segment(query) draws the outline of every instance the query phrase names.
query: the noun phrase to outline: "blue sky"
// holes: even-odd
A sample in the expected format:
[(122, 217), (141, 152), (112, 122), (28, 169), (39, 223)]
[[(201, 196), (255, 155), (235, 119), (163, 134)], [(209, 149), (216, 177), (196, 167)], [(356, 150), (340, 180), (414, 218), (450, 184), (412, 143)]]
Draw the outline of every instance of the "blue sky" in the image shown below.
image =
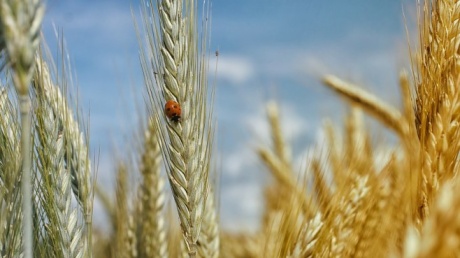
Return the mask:
[[(353, 81), (374, 92), (390, 103), (399, 105), (397, 82), (398, 71), (408, 62), (407, 42), (402, 13), (403, 6), (410, 26), (414, 25), (415, 1), (397, 0), (357, 0), (353, 1), (333, 0), (328, 1), (318, 0), (235, 0), (229, 1), (215, 0), (212, 5), (211, 51), (219, 50), (215, 112), (218, 122), (217, 143), (221, 170), (221, 216), (223, 225), (229, 229), (247, 228), (254, 229), (263, 206), (262, 189), (267, 173), (255, 154), (255, 148), (269, 144), (268, 127), (265, 120), (264, 105), (268, 100), (275, 99), (280, 103), (284, 131), (293, 149), (293, 157), (299, 165), (318, 135), (322, 119), (328, 116), (339, 122), (345, 112), (341, 100), (319, 84), (320, 75), (327, 73), (332, 73)], [(55, 45), (54, 26), (63, 31), (72, 64), (77, 76), (81, 106), (86, 113), (90, 112), (91, 141), (93, 153), (100, 153), (98, 180), (111, 191), (114, 175), (113, 165), (131, 136), (136, 129), (137, 117), (135, 106), (142, 104), (142, 78), (138, 55), (138, 46), (131, 14), (131, 7), (139, 18), (139, 1), (107, 0), (98, 1), (80, 0), (48, 0), (46, 16), (43, 26), (46, 38), (53, 51)], [(216, 61), (211, 53), (211, 65)]]

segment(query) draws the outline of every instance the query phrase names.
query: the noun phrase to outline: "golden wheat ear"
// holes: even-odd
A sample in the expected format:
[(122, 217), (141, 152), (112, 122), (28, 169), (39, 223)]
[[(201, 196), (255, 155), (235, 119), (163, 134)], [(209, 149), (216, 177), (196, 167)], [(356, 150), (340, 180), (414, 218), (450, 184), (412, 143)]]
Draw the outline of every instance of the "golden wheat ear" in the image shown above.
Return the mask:
[(440, 1), (426, 1), (419, 7), (421, 15), (418, 20), (419, 30), (419, 46), (416, 63), (412, 67), (415, 72), (415, 88), (416, 92), (415, 101), (415, 125), (422, 153), (420, 159), (423, 171), (420, 182), (421, 193), (419, 199), (419, 218), (423, 219), (429, 217), (431, 206), (443, 182), (449, 181), (457, 176), (458, 166), (458, 154), (460, 150), (459, 125), (459, 117), (460, 107), (458, 86), (459, 82), (460, 67), (458, 47), (460, 42), (458, 22), (460, 17), (459, 5), (457, 1)]
[(402, 137), (406, 136), (407, 129), (407, 125), (400, 112), (392, 106), (387, 104), (372, 94), (367, 92), (352, 84), (346, 82), (332, 75), (328, 75), (323, 78), (323, 83), (350, 102), (357, 105), (380, 121), (389, 128), (393, 130)]
[(285, 137), (281, 127), (281, 116), (277, 103), (270, 101), (266, 106), (268, 122), (271, 132), (272, 148), (258, 148), (258, 154), (262, 161), (267, 167), (274, 177), (274, 181), (265, 188), (265, 209), (263, 214), (260, 243), (260, 248), (257, 254), (262, 257), (272, 256), (281, 257), (287, 257), (292, 254), (296, 244), (298, 242), (305, 223), (317, 212), (317, 203), (313, 197), (306, 190), (307, 181), (304, 175), (299, 176), (293, 171), (292, 167), (288, 144), (286, 144)]
[(458, 218), (458, 210), (460, 210), (460, 198), (458, 194), (460, 190), (459, 180), (457, 179), (444, 183), (435, 199), (432, 210), (431, 216), (427, 218), (420, 232), (414, 227), (409, 228), (406, 238), (405, 253), (407, 258), (420, 257), (448, 257), (457, 254), (460, 246), (458, 240), (460, 240), (458, 230), (460, 227), (460, 221)]

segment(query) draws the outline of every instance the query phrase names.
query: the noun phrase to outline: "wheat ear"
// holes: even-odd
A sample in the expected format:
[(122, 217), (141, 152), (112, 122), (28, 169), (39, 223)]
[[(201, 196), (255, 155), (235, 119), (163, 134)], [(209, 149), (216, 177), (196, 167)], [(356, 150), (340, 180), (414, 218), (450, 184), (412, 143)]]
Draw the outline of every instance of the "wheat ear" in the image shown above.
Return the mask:
[(144, 148), (141, 160), (141, 166), (142, 182), (140, 186), (141, 209), (141, 214), (140, 231), (141, 229), (139, 244), (140, 248), (139, 253), (141, 257), (168, 257), (167, 242), (164, 213), (165, 196), (163, 188), (165, 182), (160, 172), (161, 158), (160, 148), (158, 142), (158, 131), (157, 124), (150, 120), (144, 138)]
[[(84, 236), (79, 242), (87, 248), (83, 248), (85, 254), (90, 251), (92, 220), (92, 208), (93, 202), (91, 180), (90, 160), (88, 155), (87, 142), (84, 140), (83, 135), (80, 131), (79, 124), (74, 120), (72, 111), (70, 108), (68, 100), (63, 96), (59, 88), (51, 81), (50, 70), (48, 66), (44, 62), (39, 60), (37, 63), (37, 72), (42, 79), (35, 81), (33, 85), (35, 90), (41, 94), (48, 103), (52, 103), (50, 107), (54, 115), (54, 119), (62, 126), (62, 130), (64, 158), (66, 173), (70, 174), (71, 189), (76, 198), (81, 209), (85, 224), (84, 229)], [(52, 71), (57, 71), (54, 67)]]
[(6, 88), (1, 88), (0, 91), (0, 174), (1, 181), (0, 186), (0, 205), (1, 209), (0, 216), (0, 248), (0, 252), (8, 257), (12, 257), (16, 254), (21, 253), (21, 244), (22, 234), (21, 230), (22, 218), (22, 214), (20, 180), (20, 160), (16, 157), (20, 157), (20, 139), (18, 122), (16, 117), (17, 111), (10, 101)]
[(218, 222), (217, 206), (214, 197), (214, 192), (210, 186), (208, 196), (206, 200), (206, 205), (204, 210), (203, 219), (200, 235), (198, 241), (198, 251), (199, 257), (206, 258), (218, 258), (220, 250), (220, 239), (219, 234), (220, 232)]
[(258, 152), (261, 158), (275, 176), (276, 181), (266, 189), (265, 193), (266, 205), (263, 221), (263, 241), (261, 246), (260, 255), (264, 257), (270, 256), (283, 257), (288, 256), (291, 252), (308, 217), (313, 216), (317, 210), (311, 196), (304, 191), (305, 186), (296, 182), (296, 176), (292, 168), (288, 151), (281, 128), (280, 117), (277, 104), (272, 100), (267, 105), (267, 116), (271, 130), (272, 144), (272, 151), (262, 147)]
[(32, 257), (33, 246), (32, 227), (32, 208), (31, 157), (31, 116), (30, 112), (31, 104), (29, 94), (29, 86), (30, 80), (33, 74), (35, 53), (39, 42), (39, 34), (44, 11), (44, 7), (39, 0), (5, 0), (0, 2), (0, 25), (2, 34), (0, 37), (6, 50), (6, 59), (13, 71), (13, 80), (20, 104), (21, 122), (21, 152), (22, 168), (21, 183), (24, 221), (23, 222), (23, 239), (24, 257), (28, 258)]
[(332, 193), (331, 188), (326, 181), (324, 171), (321, 165), (321, 162), (319, 158), (314, 158), (311, 162), (311, 169), (314, 177), (313, 182), (314, 191), (316, 196), (316, 201), (321, 212), (325, 213), (329, 204), (331, 200)]
[(82, 236), (82, 226), (78, 224), (78, 214), (76, 209), (71, 206), (72, 195), (71, 188), (71, 176), (69, 172), (65, 167), (65, 158), (64, 160), (65, 149), (63, 131), (65, 125), (63, 120), (55, 119), (59, 116), (57, 112), (65, 105), (63, 98), (50, 98), (57, 95), (46, 94), (45, 89), (52, 91), (58, 91), (51, 80), (48, 67), (43, 59), (39, 58), (37, 61), (37, 71), (34, 81), (35, 89), (37, 89), (36, 130), (39, 139), (36, 143), (36, 152), (37, 167), (41, 178), (39, 185), (40, 196), (39, 201), (45, 212), (41, 218), (46, 224), (45, 228), (52, 244), (47, 247), (48, 256), (65, 257), (81, 257), (85, 251)]
[(332, 75), (328, 75), (323, 78), (324, 84), (329, 87), (349, 101), (357, 105), (381, 121), (385, 125), (392, 129), (401, 136), (404, 137), (407, 132), (407, 124), (398, 110), (380, 100), (375, 96), (363, 90), (356, 86), (346, 82)]
[(295, 193), (297, 199), (298, 199), (305, 214), (311, 215), (312, 211), (316, 211), (315, 203), (312, 202), (312, 199), (305, 195), (301, 185), (297, 185), (294, 172), (290, 163), (290, 156), (289, 149), (283, 136), (279, 114), (279, 109), (277, 103), (273, 101), (269, 101), (266, 106), (267, 116), (270, 127), (272, 142), (272, 150), (267, 148), (259, 148), (257, 151), (260, 158), (265, 164), (280, 185), (281, 189), (288, 189), (289, 193), (291, 192)]
[(420, 237), (413, 233), (408, 235), (406, 242), (412, 242), (412, 245), (407, 246), (405, 252), (407, 258), (412, 258), (416, 257), (420, 258), (437, 257), (449, 257), (457, 253), (460, 247), (460, 237), (458, 233), (460, 226), (460, 220), (458, 215), (458, 211), (460, 208), (460, 199), (458, 193), (460, 189), (460, 185), (458, 179), (444, 183), (436, 199), (431, 216), (427, 220), (422, 229)]
[(128, 194), (127, 169), (126, 165), (120, 162), (117, 166), (116, 183), (116, 201), (114, 229), (115, 230), (113, 238), (114, 243), (112, 246), (114, 255), (120, 257), (129, 257), (128, 248), (127, 250), (128, 242), (128, 234), (129, 228), (128, 221), (129, 217)]
[(139, 257), (138, 248), (138, 239), (136, 233), (136, 226), (134, 220), (133, 214), (129, 214), (128, 217), (128, 226), (127, 237), (125, 247), (126, 245), (126, 250), (127, 256), (125, 257), (134, 258)]
[(416, 101), (415, 106), (416, 128), (420, 140), (423, 170), (422, 179), (422, 206), (420, 217), (423, 218), (429, 216), (429, 207), (441, 183), (452, 178), (458, 172), (458, 152), (460, 151), (459, 124), (460, 103), (458, 85), (460, 81), (458, 75), (460, 71), (460, 57), (458, 53), (460, 41), (459, 33), (460, 7), (459, 1), (436, 0), (438, 1), (425, 1), (423, 7), (424, 17), (419, 20), (420, 32), (420, 51), (418, 55), (418, 66), (413, 69), (417, 71)]
[(260, 257), (260, 248), (262, 236), (263, 235), (259, 234), (255, 235), (247, 233), (234, 234), (226, 233), (221, 234), (221, 258), (253, 258)]
[(323, 225), (321, 213), (317, 213), (316, 215), (305, 224), (296, 243), (292, 252), (287, 258), (308, 258), (313, 257), (312, 250), (315, 245), (317, 241), (318, 234), (321, 229)]
[[(207, 28), (204, 28), (204, 35), (200, 42), (198, 38), (196, 2), (192, 0), (183, 2), (177, 1), (164, 0), (157, 3), (157, 14), (152, 0), (144, 2), (144, 24), (147, 32), (155, 31), (147, 36), (149, 52), (141, 51), (141, 60), (146, 85), (151, 97), (152, 107), (158, 110), (162, 110), (166, 101), (173, 100), (178, 102), (182, 108), (181, 120), (176, 122), (170, 120), (159, 112), (154, 113), (155, 120), (159, 125), (162, 151), (166, 162), (168, 176), (181, 223), (182, 230), (190, 257), (196, 257), (196, 244), (199, 236), (208, 188), (208, 175), (213, 133), (211, 115), (207, 102), (208, 94), (207, 85), (206, 44)], [(152, 29), (152, 25), (148, 16), (150, 9), (150, 14), (158, 17), (161, 25)]]
[(283, 135), (281, 128), (281, 124), (279, 114), (279, 109), (278, 104), (274, 101), (269, 101), (266, 106), (268, 120), (270, 125), (272, 139), (273, 145), (273, 149), (275, 153), (279, 158), (283, 162), (286, 164), (290, 164), (290, 152)]
[(316, 204), (310, 196), (305, 195), (305, 193), (301, 187), (301, 185), (298, 185), (295, 180), (294, 175), (291, 169), (287, 167), (285, 163), (279, 160), (278, 157), (269, 150), (262, 148), (258, 150), (258, 154), (260, 158), (269, 169), (269, 170), (275, 178), (284, 188), (289, 189), (289, 191), (295, 193), (296, 197), (299, 201), (303, 211), (307, 217), (311, 215), (317, 210)]

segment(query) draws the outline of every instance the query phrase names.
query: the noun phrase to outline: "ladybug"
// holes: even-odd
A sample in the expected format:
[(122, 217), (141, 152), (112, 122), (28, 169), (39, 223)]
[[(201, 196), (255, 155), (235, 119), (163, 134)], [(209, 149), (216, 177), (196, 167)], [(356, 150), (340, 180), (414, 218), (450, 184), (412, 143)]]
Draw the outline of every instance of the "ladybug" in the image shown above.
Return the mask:
[(170, 100), (166, 102), (165, 107), (165, 113), (168, 118), (170, 118), (170, 120), (174, 122), (178, 122), (180, 120), (181, 116), (181, 108), (179, 103), (173, 100)]

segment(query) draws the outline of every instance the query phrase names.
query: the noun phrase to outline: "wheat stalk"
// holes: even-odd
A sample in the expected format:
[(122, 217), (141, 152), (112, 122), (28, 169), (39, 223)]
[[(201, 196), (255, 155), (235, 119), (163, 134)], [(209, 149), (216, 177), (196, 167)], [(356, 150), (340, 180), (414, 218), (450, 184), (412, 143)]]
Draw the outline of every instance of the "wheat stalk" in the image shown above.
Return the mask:
[[(23, 210), (23, 238), (24, 258), (32, 257), (33, 244), (32, 227), (31, 158), (31, 125), (29, 87), (30, 80), (32, 76), (34, 67), (34, 57), (39, 41), (39, 33), (44, 11), (44, 7), (39, 0), (4, 0), (0, 2), (0, 25), (2, 34), (0, 36), (3, 46), (6, 50), (6, 61), (11, 67), (13, 71), (13, 80), (20, 104), (21, 120), (21, 146), (22, 168), (21, 182)], [(4, 50), (0, 47), (0, 51)]]

